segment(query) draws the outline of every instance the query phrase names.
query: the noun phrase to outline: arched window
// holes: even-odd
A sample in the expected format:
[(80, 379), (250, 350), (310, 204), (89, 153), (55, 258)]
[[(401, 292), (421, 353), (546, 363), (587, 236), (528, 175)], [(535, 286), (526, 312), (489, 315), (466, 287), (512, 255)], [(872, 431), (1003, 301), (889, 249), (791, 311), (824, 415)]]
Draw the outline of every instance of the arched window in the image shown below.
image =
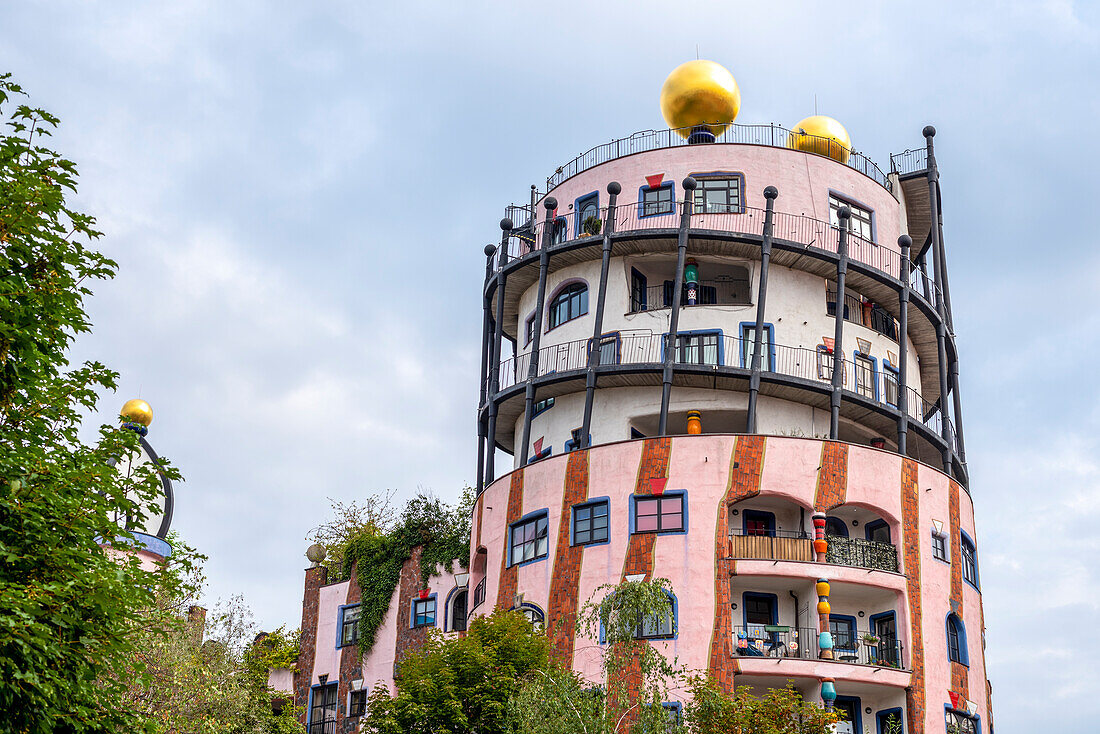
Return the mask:
[(832, 517), (826, 518), (825, 535), (829, 536), (848, 537), (849, 535), (846, 524), (838, 518)]
[(588, 314), (588, 290), (586, 285), (582, 283), (574, 283), (562, 289), (549, 304), (549, 330), (585, 314)]
[(545, 616), (542, 610), (534, 604), (524, 603), (517, 607), (513, 608), (524, 614), (530, 622), (536, 632), (541, 632), (544, 628), (545, 620)]
[(453, 592), (448, 603), (447, 618), (448, 622), (447, 631), (465, 631), (467, 628), (467, 608), (468, 592), (464, 589)]
[(953, 613), (948, 615), (946, 625), (948, 656), (950, 661), (968, 665), (968, 656), (965, 627), (961, 619)]

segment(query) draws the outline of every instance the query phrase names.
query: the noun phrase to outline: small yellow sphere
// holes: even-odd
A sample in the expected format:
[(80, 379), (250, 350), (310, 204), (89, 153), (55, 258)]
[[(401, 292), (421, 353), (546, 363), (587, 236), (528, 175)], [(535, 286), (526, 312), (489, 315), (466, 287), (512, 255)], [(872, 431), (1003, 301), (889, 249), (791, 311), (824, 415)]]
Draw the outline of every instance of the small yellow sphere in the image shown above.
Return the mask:
[(150, 406), (146, 401), (139, 399), (131, 399), (124, 404), (120, 412), (121, 417), (127, 422), (138, 424), (144, 427), (148, 427), (151, 423), (153, 418), (152, 410)]
[(843, 163), (847, 162), (851, 149), (851, 140), (845, 128), (836, 119), (823, 115), (814, 115), (803, 120), (795, 126), (787, 142), (788, 148), (826, 156)]
[(663, 116), (670, 128), (677, 128), (680, 135), (686, 139), (691, 135), (693, 127), (705, 127), (715, 135), (720, 135), (737, 116), (741, 105), (740, 91), (734, 77), (726, 68), (715, 62), (707, 60), (695, 60), (682, 64), (672, 71), (665, 81), (661, 91), (660, 104)]

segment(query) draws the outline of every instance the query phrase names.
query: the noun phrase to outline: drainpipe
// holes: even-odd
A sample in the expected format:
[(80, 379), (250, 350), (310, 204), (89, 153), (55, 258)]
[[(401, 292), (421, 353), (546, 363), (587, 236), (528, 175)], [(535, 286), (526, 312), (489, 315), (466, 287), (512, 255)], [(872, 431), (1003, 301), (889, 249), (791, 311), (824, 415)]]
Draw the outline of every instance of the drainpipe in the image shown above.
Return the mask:
[(830, 425), (830, 439), (838, 439), (844, 361), (843, 340), (843, 333), (845, 298), (845, 281), (848, 262), (847, 249), (847, 237), (849, 225), (850, 211), (847, 206), (842, 206), (837, 213), (839, 223), (836, 297), (834, 311), (835, 319), (832, 383)]
[(600, 342), (603, 332), (603, 320), (605, 308), (607, 285), (614, 227), (617, 196), (621, 191), (621, 185), (617, 182), (610, 182), (607, 187), (609, 202), (604, 221), (600, 280), (592, 338), (589, 347), (589, 355), (586, 379), (586, 392), (582, 426), (579, 447), (587, 448), (590, 444), (591, 423), (594, 395), (598, 377), (596, 369), (600, 362)]
[(908, 403), (907, 370), (907, 342), (909, 297), (910, 295), (909, 278), (911, 270), (910, 249), (913, 241), (908, 235), (903, 235), (898, 238), (901, 254), (901, 290), (899, 294), (899, 331), (898, 400), (898, 453), (903, 456), (907, 455)]
[(795, 610), (795, 625), (796, 631), (801, 629), (800, 617), (799, 602), (798, 597), (793, 590), (789, 590), (790, 597), (794, 600)]
[(525, 415), (519, 467), (523, 467), (528, 463), (531, 426), (535, 395), (534, 381), (538, 376), (541, 334), (544, 314), (546, 282), (549, 263), (549, 249), (552, 245), (553, 231), (553, 213), (558, 204), (554, 197), (547, 197), (544, 201), (546, 213), (542, 247), (540, 253), (540, 262), (535, 321), (535, 328), (532, 342), (525, 395)]
[(935, 281), (937, 285), (936, 306), (939, 319), (936, 327), (937, 333), (937, 353), (939, 365), (939, 385), (940, 389), (939, 406), (941, 417), (941, 437), (945, 444), (941, 452), (941, 458), (944, 472), (951, 475), (951, 448), (950, 427), (947, 404), (949, 389), (948, 367), (946, 349), (946, 339), (948, 320), (948, 312), (945, 295), (946, 290), (941, 233), (937, 223), (939, 216), (938, 187), (938, 172), (935, 160), (932, 141), (935, 134), (935, 128), (929, 125), (924, 128), (923, 133), (925, 137), (928, 160), (927, 176), (928, 180), (930, 209), (933, 220), (931, 226)]
[(508, 260), (508, 239), (514, 223), (509, 219), (505, 218), (500, 221), (502, 236), (497, 265), (496, 312), (493, 338), (490, 348), (489, 362), (490, 374), (490, 383), (486, 397), (489, 402), (489, 412), (487, 424), (487, 443), (485, 481), (490, 483), (495, 477), (496, 430), (498, 409), (496, 398), (499, 388), (500, 365), (505, 289), (506, 283), (505, 266)]
[[(485, 406), (488, 384), (488, 368), (490, 357), (491, 331), (492, 327), (491, 306), (491, 301), (487, 296), (483, 301), (483, 333), (481, 355), (481, 359), (478, 428), (478, 449), (476, 479), (476, 495), (480, 495), (484, 487), (484, 469), (485, 445), (487, 433), (486, 421), (482, 416), (482, 411)], [(496, 252), (496, 247), (487, 244), (484, 250), (486, 258), (486, 271), (483, 289), (487, 287), (492, 274), (493, 256)]]
[(680, 301), (683, 291), (683, 282), (689, 229), (693, 203), (693, 192), (697, 186), (696, 180), (688, 175), (683, 181), (684, 199), (678, 237), (678, 251), (669, 330), (666, 338), (662, 387), (662, 400), (659, 421), (658, 436), (667, 436), (667, 420), (671, 394), (674, 360), (678, 345), (678, 324), (680, 309)]
[(774, 203), (779, 191), (773, 186), (767, 186), (764, 191), (766, 206), (761, 255), (761, 266), (758, 290), (758, 300), (751, 365), (751, 370), (746, 433), (753, 434), (757, 432), (757, 408), (761, 369), (762, 336), (764, 325), (766, 297), (772, 240)]

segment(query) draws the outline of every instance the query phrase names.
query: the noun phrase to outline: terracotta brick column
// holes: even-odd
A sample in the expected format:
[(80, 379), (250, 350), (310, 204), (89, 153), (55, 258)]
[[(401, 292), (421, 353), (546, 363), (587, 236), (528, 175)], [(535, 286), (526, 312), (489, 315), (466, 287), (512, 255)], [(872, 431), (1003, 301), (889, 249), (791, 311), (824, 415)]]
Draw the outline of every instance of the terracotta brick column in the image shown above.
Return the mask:
[(910, 662), (912, 670), (910, 685), (906, 690), (906, 703), (908, 722), (907, 731), (924, 732), (926, 697), (923, 654), (920, 540), (922, 531), (919, 520), (919, 504), (920, 494), (917, 480), (918, 472), (917, 462), (904, 458), (901, 475), (901, 495), (904, 567), (910, 624)]
[(845, 503), (846, 495), (848, 447), (846, 443), (831, 441), (822, 441), (822, 449), (821, 462), (817, 480), (814, 508), (820, 512), (826, 512)]
[(588, 495), (589, 471), (588, 450), (578, 450), (569, 454), (563, 491), (563, 500), (551, 582), (549, 602), (549, 616), (552, 652), (563, 665), (571, 666), (573, 659), (576, 617), (579, 601), (579, 581), (584, 547), (570, 545), (571, 507), (584, 501)]
[(300, 649), (295, 677), (295, 705), (303, 710), (300, 720), (304, 726), (308, 713), (307, 709), (312, 679), (315, 656), (319, 598), (319, 588), (327, 583), (327, 569), (319, 566), (306, 569), (302, 610)]
[(500, 575), (496, 605), (497, 610), (507, 610), (512, 608), (514, 597), (517, 591), (517, 575), (516, 568), (508, 566), (508, 545), (510, 541), (508, 526), (522, 518), (524, 470), (520, 469), (512, 473), (509, 493), (505, 533), (505, 548), (502, 555)]

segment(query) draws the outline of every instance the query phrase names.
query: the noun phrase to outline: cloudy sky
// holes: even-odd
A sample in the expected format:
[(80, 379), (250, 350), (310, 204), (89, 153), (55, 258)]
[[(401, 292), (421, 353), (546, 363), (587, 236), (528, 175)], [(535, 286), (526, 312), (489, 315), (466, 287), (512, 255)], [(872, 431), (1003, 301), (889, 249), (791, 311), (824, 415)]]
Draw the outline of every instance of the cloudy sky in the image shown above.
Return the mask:
[(78, 344), (78, 357), (101, 359), (122, 373), (120, 395), (106, 397), (104, 418), (131, 395), (148, 398), (157, 413), (149, 438), (184, 471), (174, 527), (208, 556), (211, 599), (242, 592), (264, 626), (299, 622), (305, 534), (329, 516), (329, 497), (347, 501), (390, 487), (404, 497), (424, 486), (449, 499), (474, 478), (482, 246), (495, 239), (502, 208), (578, 153), (605, 140), (661, 125), (657, 92), (668, 70), (699, 53), (731, 68), (743, 91), (741, 122), (791, 124), (817, 109), (845, 123), (857, 147), (886, 168), (889, 153), (920, 145), (923, 125), (936, 124), (964, 402), (998, 731), (1093, 731), (1100, 712), (1100, 564), (1096, 509), (1100, 503), (1100, 398), (1093, 373), (1100, 358), (1100, 255), (1094, 246), (1100, 19), (1096, 6), (1069, 0), (893, 3), (622, 3), (227, 2), (180, 0), (171, 3), (7, 2), (0, 9), (0, 71), (12, 71), (36, 102), (64, 120), (54, 145), (81, 165), (80, 206), (99, 218), (103, 250), (120, 263), (120, 275), (89, 304), (97, 330)]

